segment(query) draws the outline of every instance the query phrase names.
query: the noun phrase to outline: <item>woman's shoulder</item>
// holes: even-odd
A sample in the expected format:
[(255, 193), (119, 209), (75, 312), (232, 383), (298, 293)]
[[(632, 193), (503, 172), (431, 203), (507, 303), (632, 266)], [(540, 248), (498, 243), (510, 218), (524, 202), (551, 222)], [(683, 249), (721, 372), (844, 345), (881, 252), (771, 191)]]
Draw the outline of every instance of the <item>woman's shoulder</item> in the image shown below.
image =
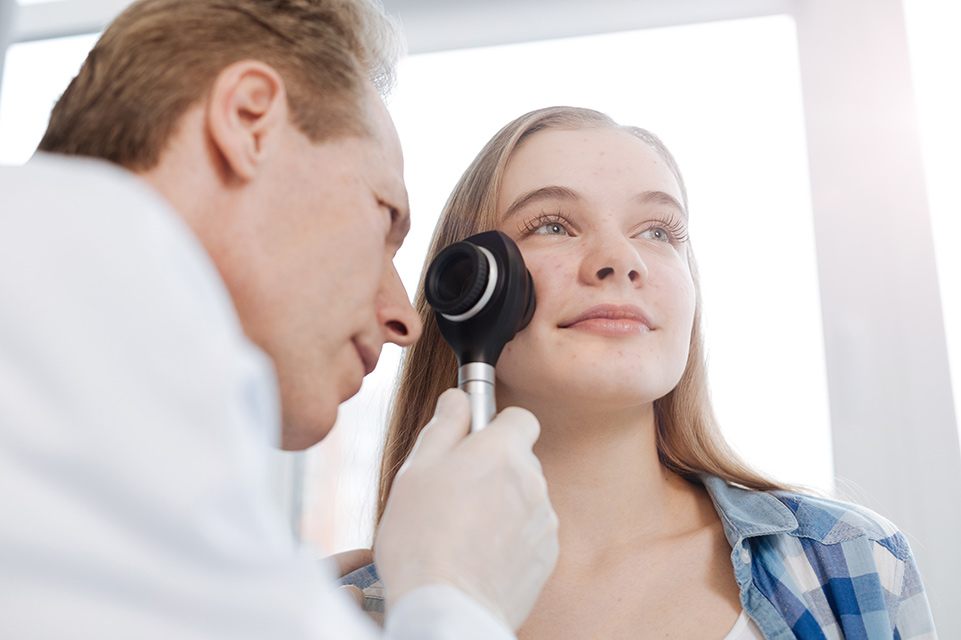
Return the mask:
[[(906, 537), (891, 521), (868, 508), (854, 503), (812, 494), (787, 491), (762, 492), (778, 502), (797, 522), (791, 531), (783, 531), (754, 548), (758, 553), (756, 559), (763, 567), (755, 567), (755, 574), (768, 573), (770, 584), (790, 583), (787, 592), (802, 594), (803, 605), (823, 629), (837, 624), (847, 638), (863, 631), (863, 625), (869, 626), (876, 637), (890, 637), (891, 630), (895, 630), (895, 637), (910, 638), (933, 637), (934, 627), (923, 584)], [(776, 606), (794, 616), (802, 601), (777, 595), (776, 590), (768, 589)]]
[(725, 524), (730, 541), (762, 535), (782, 535), (792, 538), (812, 541), (824, 545), (835, 545), (857, 541), (875, 543), (887, 548), (898, 558), (905, 559), (911, 554), (907, 542), (896, 526), (886, 518), (867, 508), (853, 503), (809, 493), (782, 490), (768, 491), (751, 490), (730, 483), (718, 477), (705, 475), (701, 478)]
[(890, 520), (866, 507), (853, 503), (821, 496), (787, 491), (774, 491), (770, 493), (793, 514), (798, 524), (793, 535), (816, 540), (823, 544), (838, 544), (857, 539), (866, 539), (880, 544), (886, 547), (899, 558), (906, 559), (910, 553), (907, 542), (899, 530)]

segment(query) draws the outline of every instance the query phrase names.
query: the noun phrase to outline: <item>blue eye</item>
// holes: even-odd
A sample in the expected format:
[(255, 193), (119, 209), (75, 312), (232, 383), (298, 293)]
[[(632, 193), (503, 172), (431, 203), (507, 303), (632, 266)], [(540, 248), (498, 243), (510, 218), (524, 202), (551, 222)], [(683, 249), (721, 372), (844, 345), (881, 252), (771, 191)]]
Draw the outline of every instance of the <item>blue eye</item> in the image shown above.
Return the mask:
[(550, 222), (537, 227), (533, 231), (533, 233), (539, 235), (568, 235), (566, 228), (561, 223), (555, 222)]
[(650, 239), (663, 242), (667, 242), (669, 243), (673, 241), (673, 235), (667, 230), (661, 227), (651, 227), (638, 235), (639, 238)]
[(535, 235), (558, 236), (563, 237), (572, 235), (569, 230), (570, 226), (567, 220), (558, 214), (543, 214), (531, 219), (524, 221), (520, 230), (524, 236)]
[(646, 229), (635, 236), (636, 238), (661, 242), (677, 246), (683, 245), (688, 239), (687, 229), (685, 221), (678, 217), (672, 215), (664, 219), (651, 219), (643, 224), (650, 225)]

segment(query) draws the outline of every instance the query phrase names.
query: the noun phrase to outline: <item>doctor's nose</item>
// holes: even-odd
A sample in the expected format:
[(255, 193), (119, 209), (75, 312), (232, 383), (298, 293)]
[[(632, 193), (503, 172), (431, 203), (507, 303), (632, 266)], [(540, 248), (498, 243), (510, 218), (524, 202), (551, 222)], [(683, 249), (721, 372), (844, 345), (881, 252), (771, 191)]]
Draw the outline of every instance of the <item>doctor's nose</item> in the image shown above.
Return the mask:
[(422, 325), (419, 317), (411, 304), (399, 275), (391, 264), (388, 280), (381, 294), (381, 303), (378, 310), (379, 319), (384, 335), (384, 341), (393, 343), (403, 347), (413, 344), (420, 336), (422, 332)]

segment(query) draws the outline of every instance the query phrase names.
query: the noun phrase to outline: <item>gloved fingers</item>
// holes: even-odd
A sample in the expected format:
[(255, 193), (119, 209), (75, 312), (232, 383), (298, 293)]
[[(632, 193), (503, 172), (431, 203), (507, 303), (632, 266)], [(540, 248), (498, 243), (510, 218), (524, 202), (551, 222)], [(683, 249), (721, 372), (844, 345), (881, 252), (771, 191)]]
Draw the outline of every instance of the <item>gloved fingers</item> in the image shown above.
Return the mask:
[(530, 450), (539, 437), (540, 431), (540, 426), (535, 416), (528, 410), (518, 407), (506, 407), (479, 433), (484, 434), (489, 432), (493, 435), (507, 439), (512, 445)]
[(420, 433), (408, 459), (407, 463), (417, 460), (432, 460), (449, 452), (468, 434), (470, 426), (470, 408), (467, 395), (462, 391), (453, 388), (445, 391), (438, 399), (433, 418)]

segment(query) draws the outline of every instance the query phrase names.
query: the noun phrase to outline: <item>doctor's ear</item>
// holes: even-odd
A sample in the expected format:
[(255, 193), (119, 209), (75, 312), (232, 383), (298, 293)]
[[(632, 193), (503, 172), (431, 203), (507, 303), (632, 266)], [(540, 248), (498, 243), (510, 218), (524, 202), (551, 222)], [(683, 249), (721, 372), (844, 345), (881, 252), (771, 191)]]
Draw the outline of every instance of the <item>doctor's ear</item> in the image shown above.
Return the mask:
[(254, 178), (263, 160), (270, 154), (272, 147), (280, 138), (279, 134), (288, 122), (288, 107), (284, 82), (278, 73), (270, 66), (256, 60), (245, 60), (231, 64), (219, 73), (212, 87), (206, 114), (207, 126), (213, 143), (223, 157), (226, 164), (235, 175), (244, 182)]

